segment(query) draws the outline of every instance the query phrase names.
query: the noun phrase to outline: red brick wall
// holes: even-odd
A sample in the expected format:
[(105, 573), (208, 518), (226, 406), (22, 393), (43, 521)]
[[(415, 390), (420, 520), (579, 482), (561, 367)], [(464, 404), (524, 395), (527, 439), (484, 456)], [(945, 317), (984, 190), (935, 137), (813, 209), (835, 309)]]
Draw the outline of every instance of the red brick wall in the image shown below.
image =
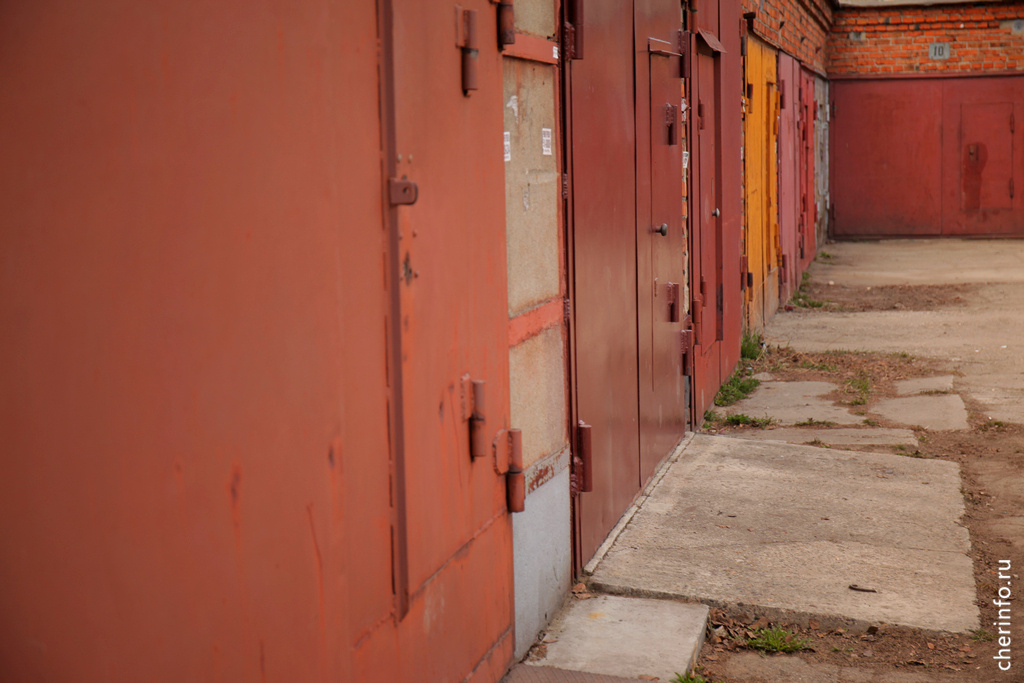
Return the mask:
[(770, 44), (792, 55), (809, 67), (821, 73), (826, 73), (826, 45), (833, 19), (833, 11), (829, 0), (746, 0), (742, 1), (744, 15), (755, 14), (751, 26), (756, 35)]
[[(858, 74), (873, 75), (939, 72), (995, 72), (1024, 70), (1024, 29), (1014, 30), (1014, 21), (1024, 19), (1024, 1), (1011, 2), (945, 5), (924, 7), (854, 8), (837, 9), (829, 42), (828, 72), (830, 76)], [(949, 43), (948, 59), (938, 60), (929, 58), (929, 44)]]

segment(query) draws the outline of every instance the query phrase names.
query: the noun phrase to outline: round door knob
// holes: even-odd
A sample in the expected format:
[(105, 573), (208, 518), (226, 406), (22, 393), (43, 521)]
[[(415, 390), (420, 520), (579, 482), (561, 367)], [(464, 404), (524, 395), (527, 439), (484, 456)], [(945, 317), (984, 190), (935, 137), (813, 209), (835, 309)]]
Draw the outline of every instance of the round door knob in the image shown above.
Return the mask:
[(656, 227), (654, 231), (658, 233), (663, 236), (666, 236), (668, 232), (668, 227), (667, 223), (662, 223), (657, 229)]
[(716, 208), (712, 213), (713, 216), (716, 217), (720, 216), (720, 209), (718, 208)]

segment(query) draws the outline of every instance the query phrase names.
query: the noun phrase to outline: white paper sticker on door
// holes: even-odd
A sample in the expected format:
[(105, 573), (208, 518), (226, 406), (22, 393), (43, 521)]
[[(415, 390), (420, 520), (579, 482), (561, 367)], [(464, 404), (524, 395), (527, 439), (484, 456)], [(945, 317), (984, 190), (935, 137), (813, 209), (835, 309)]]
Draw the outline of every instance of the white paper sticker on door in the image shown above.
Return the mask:
[(511, 151), (510, 132), (506, 130), (503, 135), (504, 153), (504, 161), (508, 163), (511, 159)]
[(542, 144), (542, 155), (552, 155), (552, 131), (548, 128), (542, 128), (541, 132)]

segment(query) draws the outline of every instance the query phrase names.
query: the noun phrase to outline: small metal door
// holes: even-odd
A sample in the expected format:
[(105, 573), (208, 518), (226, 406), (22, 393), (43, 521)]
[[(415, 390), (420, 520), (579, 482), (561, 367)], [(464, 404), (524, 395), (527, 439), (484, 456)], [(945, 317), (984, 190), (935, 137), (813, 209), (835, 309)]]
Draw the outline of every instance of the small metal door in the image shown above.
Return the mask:
[(965, 212), (1012, 208), (1015, 193), (1012, 163), (1013, 159), (1013, 104), (1009, 102), (983, 104), (965, 103), (961, 106), (961, 124), (960, 209)]
[[(799, 267), (797, 277), (804, 272), (816, 255), (815, 208), (815, 85), (813, 73), (802, 68), (800, 79), (800, 105), (798, 131), (799, 138), (800, 192), (800, 211), (798, 241)], [(799, 287), (799, 281), (794, 285)]]
[(634, 7), (636, 124), (637, 128), (637, 232), (637, 259), (640, 451), (641, 482), (649, 478), (686, 431), (686, 392), (682, 366), (683, 278), (683, 232), (681, 210), (681, 125), (679, 89), (681, 66), (679, 39), (680, 5), (662, 0), (637, 0)]
[(576, 560), (578, 566), (589, 560), (640, 489), (637, 311), (636, 148), (634, 90), (633, 4), (609, 0), (593, 1), (586, 3), (586, 57), (568, 62), (572, 179), (572, 243), (574, 267), (575, 384), (574, 397), (578, 419), (592, 426), (592, 491), (578, 495), (574, 501)]
[(695, 172), (694, 194), (695, 202), (692, 229), (691, 311), (693, 316), (695, 340), (694, 353), (694, 386), (692, 398), (696, 420), (710, 407), (720, 384), (721, 366), (722, 312), (723, 283), (721, 278), (723, 241), (720, 218), (721, 196), (719, 186), (720, 160), (718, 149), (718, 103), (719, 92), (716, 81), (717, 68), (715, 52), (708, 50), (699, 39), (696, 51), (695, 113), (691, 138), (694, 142)]
[(794, 274), (798, 257), (800, 205), (800, 185), (798, 120), (799, 98), (799, 65), (796, 59), (784, 53), (779, 53), (778, 60), (779, 95), (779, 131), (778, 138), (779, 160), (779, 234), (780, 256), (778, 277), (780, 301), (784, 302), (788, 300), (796, 285)]

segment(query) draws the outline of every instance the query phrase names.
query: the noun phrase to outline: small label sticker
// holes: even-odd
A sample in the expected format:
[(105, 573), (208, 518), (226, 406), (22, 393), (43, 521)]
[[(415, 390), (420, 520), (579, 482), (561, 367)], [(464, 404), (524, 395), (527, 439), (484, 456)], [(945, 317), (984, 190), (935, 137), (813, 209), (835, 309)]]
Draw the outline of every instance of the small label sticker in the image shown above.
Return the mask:
[(559, 58), (559, 47), (556, 43), (552, 47), (552, 55), (554, 60), (557, 61)]
[(688, 168), (689, 152), (684, 150), (682, 153), (682, 167), (685, 171)]
[(511, 149), (510, 132), (506, 130), (503, 134), (504, 154), (504, 161), (508, 163), (511, 159)]
[(548, 128), (542, 128), (541, 132), (542, 144), (542, 155), (548, 156), (552, 155), (552, 131)]
[(929, 58), (933, 60), (944, 60), (949, 58), (950, 54), (950, 43), (933, 43), (929, 45)]

